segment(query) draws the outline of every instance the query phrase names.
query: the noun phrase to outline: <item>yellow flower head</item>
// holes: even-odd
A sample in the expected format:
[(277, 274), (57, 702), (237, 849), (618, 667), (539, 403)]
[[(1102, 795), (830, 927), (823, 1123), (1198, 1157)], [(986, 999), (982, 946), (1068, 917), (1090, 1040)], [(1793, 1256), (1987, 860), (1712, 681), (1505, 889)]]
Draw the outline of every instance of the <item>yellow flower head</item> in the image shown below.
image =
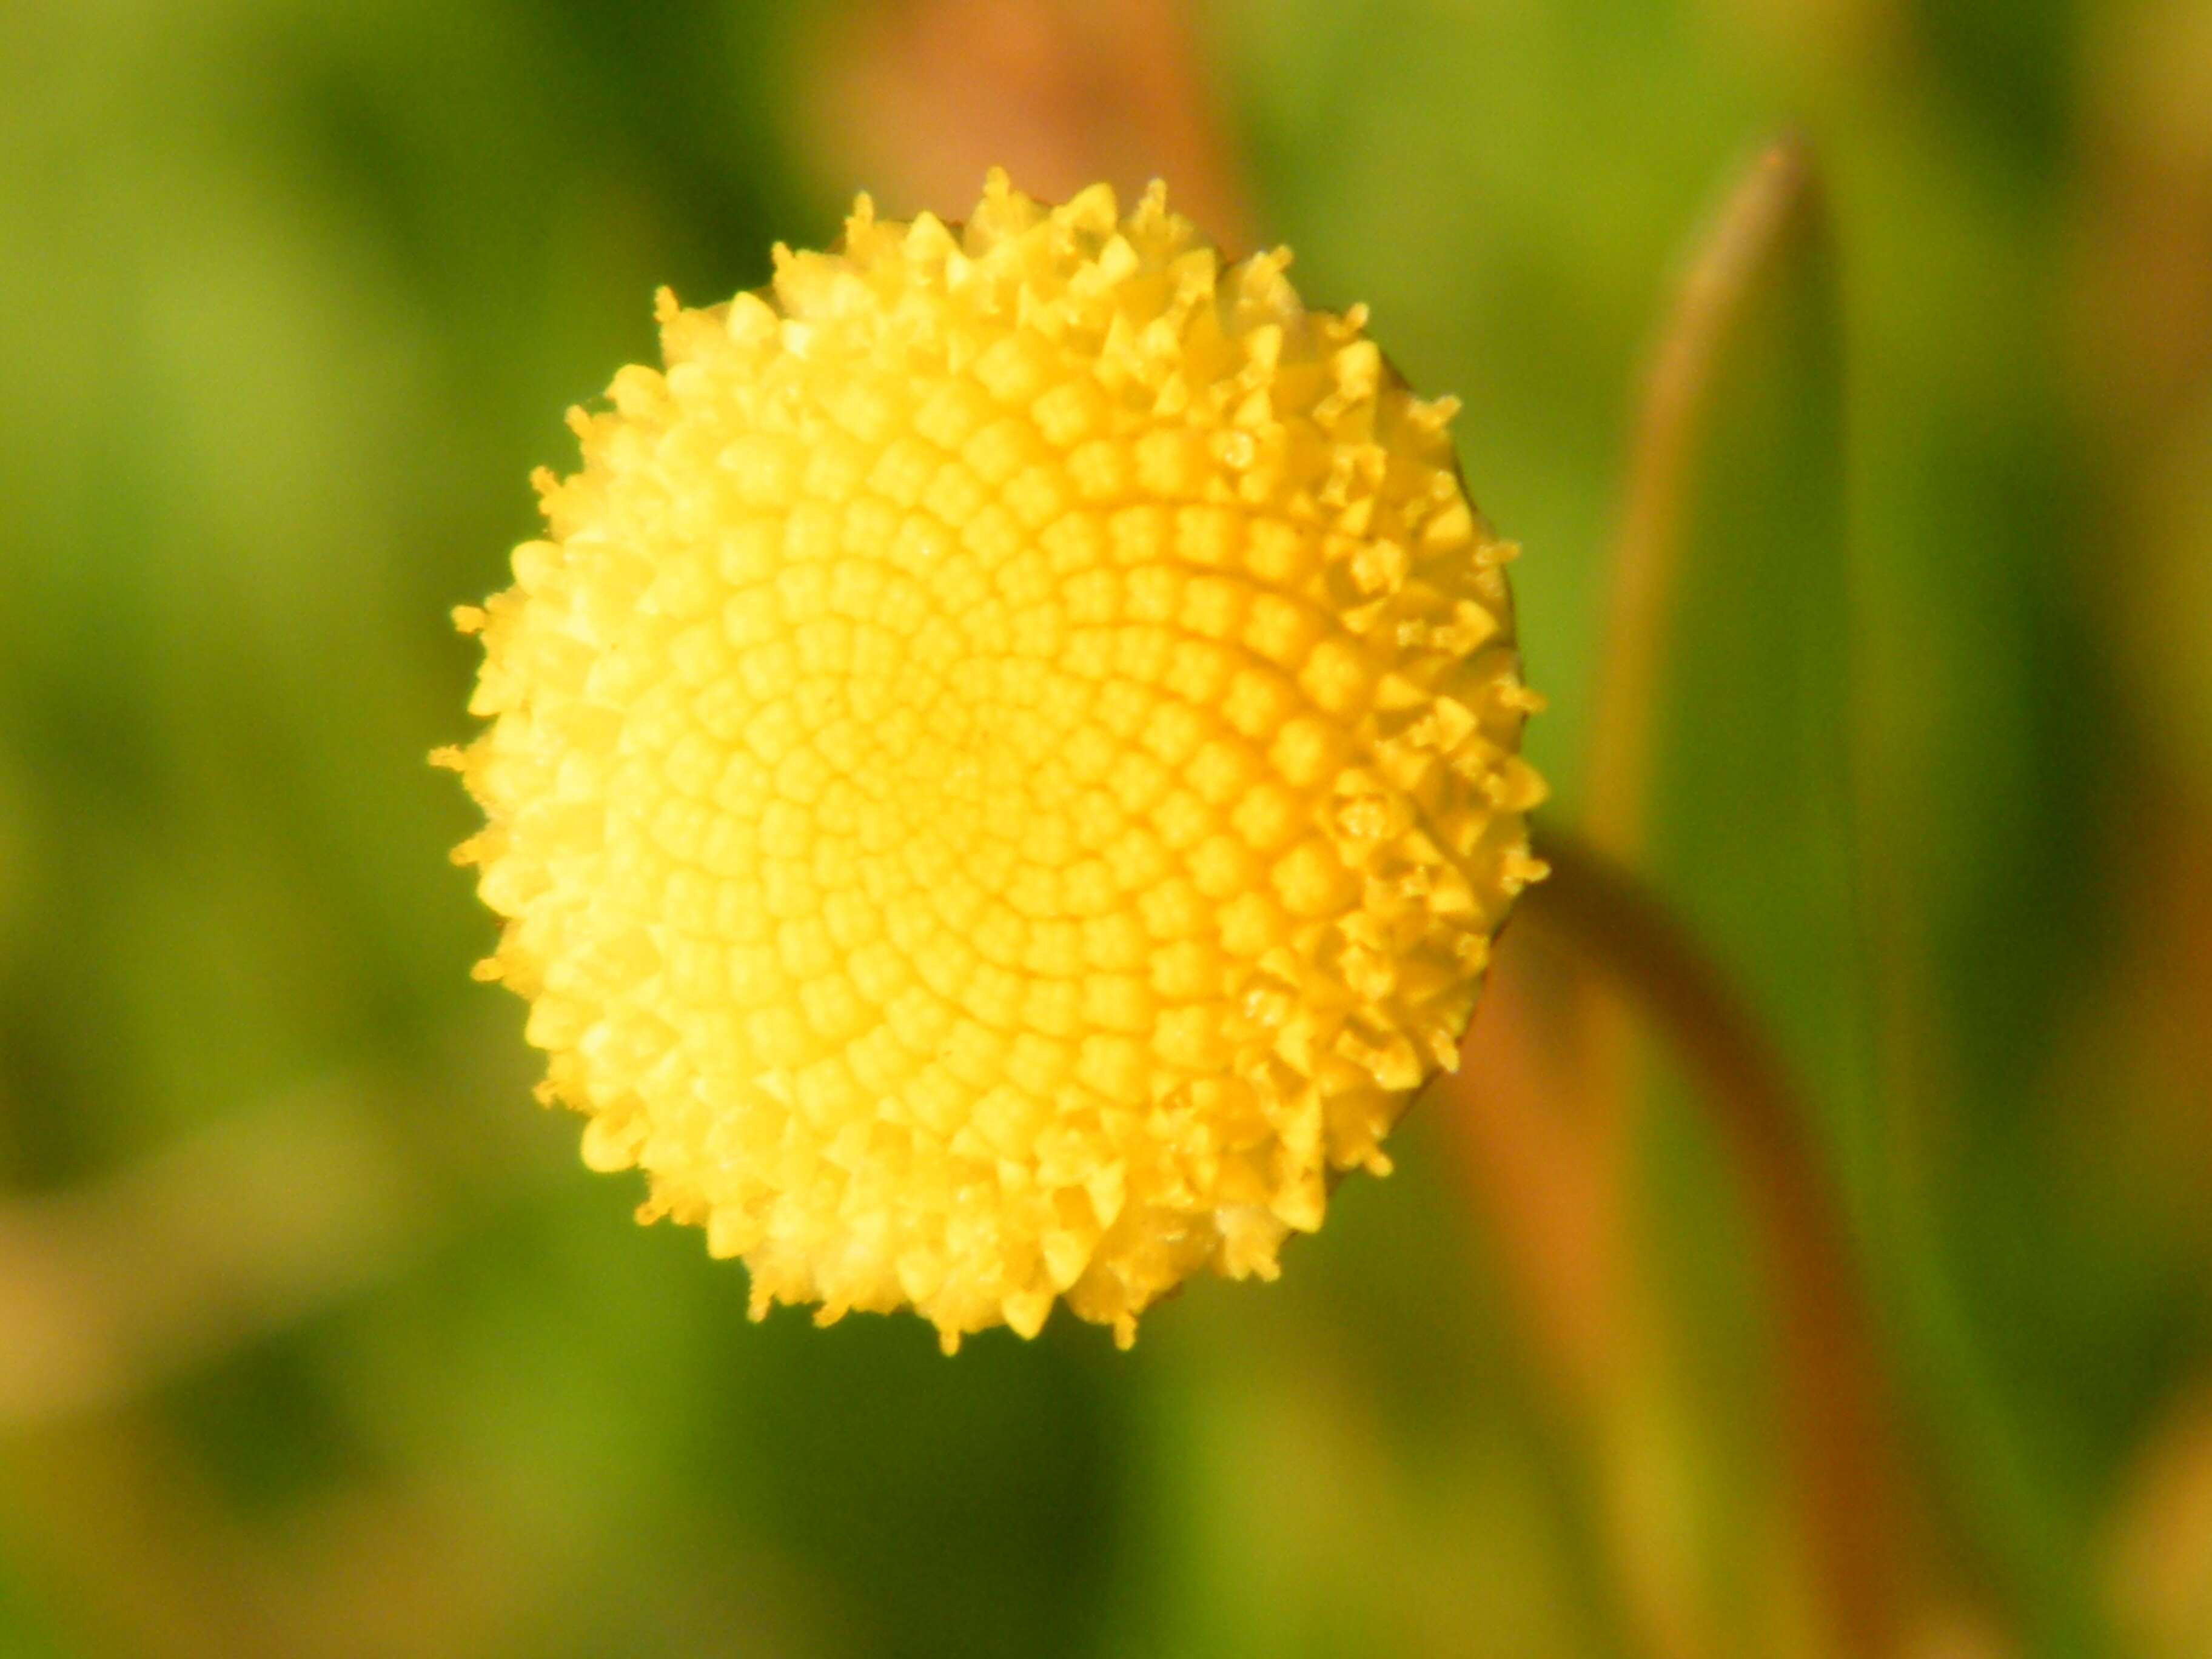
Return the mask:
[(945, 1340), (1000, 1322), (1034, 1334), (1057, 1298), (1129, 1341), (1139, 1311), (1200, 1268), (1271, 1278), (1285, 1235), (1319, 1227), (1334, 1172), (1389, 1167), (1377, 1145), (1426, 1076), (1453, 1065), (1494, 933), (1514, 892), (1536, 875), (1523, 823), (1542, 787), (1515, 752), (1534, 697), (1519, 684), (1503, 545), (1464, 498), (1444, 428), (1455, 405), (1409, 396), (1351, 313), (1308, 310), (1274, 252), (1228, 266), (1155, 186), (1126, 218), (1106, 185), (1047, 208), (994, 174), (966, 226), (878, 221), (862, 196), (835, 252), (779, 252), (771, 289), (700, 311), (659, 299), (665, 370), (622, 368), (606, 413), (575, 416), (583, 471), (539, 481), (551, 535), (516, 550), (514, 587), (459, 617), (487, 650), (472, 711), (494, 723), (454, 763), (489, 817), (461, 852), (506, 929), (484, 972), (531, 1000), (528, 1039), (550, 1054), (545, 1095), (587, 1112), (586, 1162), (648, 1171), (652, 1216), (703, 1224), (711, 1251), (747, 1261), (757, 1317), (775, 1301), (921, 1312)]

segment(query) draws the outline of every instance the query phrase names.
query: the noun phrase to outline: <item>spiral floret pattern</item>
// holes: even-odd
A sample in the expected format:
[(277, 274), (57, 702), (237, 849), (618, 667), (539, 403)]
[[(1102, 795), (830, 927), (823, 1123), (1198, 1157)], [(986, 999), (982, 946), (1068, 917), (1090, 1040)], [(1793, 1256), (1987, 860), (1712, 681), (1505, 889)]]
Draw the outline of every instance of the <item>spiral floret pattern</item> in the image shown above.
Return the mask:
[(645, 1215), (703, 1224), (710, 1251), (747, 1262), (757, 1317), (775, 1302), (921, 1312), (946, 1340), (1001, 1322), (1033, 1334), (1057, 1300), (1130, 1340), (1145, 1307), (1199, 1269), (1273, 1278), (1285, 1237), (1320, 1226), (1335, 1172), (1389, 1168), (1380, 1145), (1416, 1088), (1455, 1054), (1510, 899), (1534, 876), (1523, 819), (1542, 787), (1516, 751), (1534, 697), (1520, 682), (1502, 544), (1464, 497), (1446, 431), (1455, 404), (1411, 397), (1350, 314), (1306, 309), (1275, 252), (1228, 266), (1155, 188), (1125, 217), (1106, 186), (1043, 207), (994, 175), (966, 225), (879, 221), (862, 197), (836, 252), (778, 254), (772, 288), (704, 310), (659, 301), (665, 369), (623, 368), (605, 412), (576, 415), (581, 472), (538, 479), (550, 533), (515, 550), (514, 586), (459, 618), (486, 647), (472, 710), (492, 723), (465, 750), (447, 751), (489, 820), (460, 850), (505, 931), (483, 969), (530, 1000), (527, 1039), (550, 1055), (544, 1095), (587, 1113), (586, 1162), (648, 1173)]

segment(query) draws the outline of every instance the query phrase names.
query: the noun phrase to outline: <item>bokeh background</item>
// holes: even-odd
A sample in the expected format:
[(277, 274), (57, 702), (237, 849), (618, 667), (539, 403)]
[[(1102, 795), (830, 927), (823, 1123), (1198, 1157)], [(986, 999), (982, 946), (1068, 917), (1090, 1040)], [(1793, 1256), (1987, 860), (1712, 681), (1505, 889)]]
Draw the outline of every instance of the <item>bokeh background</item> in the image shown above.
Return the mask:
[[(2203, 0), (15, 0), (0, 16), (0, 1655), (15, 1656), (1540, 1656), (2212, 1654), (2212, 15)], [(821, 246), (862, 185), (890, 212), (963, 210), (993, 160), (1037, 195), (1158, 173), (1232, 248), (1287, 240), (1310, 299), (1372, 303), (1376, 333), (1417, 387), (1455, 392), (1473, 491), (1528, 555), (1516, 571), (1553, 823), (1607, 832), (1701, 936), (1782, 1048), (1861, 1309), (1881, 1422), (1826, 1452), (1869, 1470), (1850, 1577), (1807, 1449), (1834, 1356), (1787, 1343), (1792, 1225), (1633, 1015), (1577, 1019), (1574, 952), (1535, 927), (1510, 931), (1469, 1075), (1408, 1117), (1389, 1181), (1352, 1180), (1274, 1286), (1201, 1284), (1151, 1316), (1133, 1353), (1062, 1316), (1030, 1345), (994, 1332), (948, 1362), (912, 1317), (745, 1322), (744, 1276), (690, 1231), (633, 1224), (640, 1181), (583, 1171), (574, 1120), (533, 1106), (519, 1003), (467, 975), (495, 929), (446, 854), (473, 814), (425, 751), (460, 737), (474, 653), (446, 613), (505, 584), (506, 550), (534, 531), (530, 468), (574, 464), (562, 411), (653, 350), (653, 288), (702, 304), (764, 281), (773, 240)], [(1799, 134), (1820, 188), (1711, 362), (1705, 415), (1673, 464), (1650, 407), (1685, 269), (1759, 144)], [(1678, 486), (1655, 680), (1608, 693), (1624, 570), (1653, 478)]]

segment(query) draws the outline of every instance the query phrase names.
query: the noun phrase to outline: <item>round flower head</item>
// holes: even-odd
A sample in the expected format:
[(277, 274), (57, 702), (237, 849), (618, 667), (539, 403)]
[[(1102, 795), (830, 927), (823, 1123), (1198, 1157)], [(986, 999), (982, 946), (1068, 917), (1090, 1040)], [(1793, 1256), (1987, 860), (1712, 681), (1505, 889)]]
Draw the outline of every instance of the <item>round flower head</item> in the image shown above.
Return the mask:
[(994, 175), (966, 225), (878, 221), (863, 196), (836, 251), (778, 255), (771, 289), (700, 311), (659, 300), (665, 371), (623, 368), (605, 413), (575, 416), (583, 471), (539, 483), (551, 533), (515, 551), (515, 586), (459, 617), (486, 645), (473, 710), (494, 723), (454, 763), (489, 818), (461, 852), (506, 929), (483, 972), (531, 1000), (528, 1039), (551, 1055), (544, 1094), (586, 1112), (586, 1162), (648, 1172), (645, 1215), (703, 1224), (710, 1250), (748, 1263), (757, 1317), (775, 1301), (921, 1312), (945, 1340), (1001, 1322), (1032, 1334), (1058, 1299), (1129, 1341), (1139, 1311), (1200, 1268), (1272, 1278), (1285, 1237), (1319, 1227), (1335, 1172), (1388, 1167), (1378, 1144), (1432, 1071), (1451, 1066), (1504, 910), (1532, 877), (1523, 818), (1542, 787), (1515, 751), (1534, 696), (1520, 685), (1501, 544), (1464, 498), (1444, 428), (1455, 405), (1410, 397), (1350, 313), (1306, 309), (1272, 252), (1229, 266), (1154, 187), (1126, 218), (1105, 185), (1049, 209)]

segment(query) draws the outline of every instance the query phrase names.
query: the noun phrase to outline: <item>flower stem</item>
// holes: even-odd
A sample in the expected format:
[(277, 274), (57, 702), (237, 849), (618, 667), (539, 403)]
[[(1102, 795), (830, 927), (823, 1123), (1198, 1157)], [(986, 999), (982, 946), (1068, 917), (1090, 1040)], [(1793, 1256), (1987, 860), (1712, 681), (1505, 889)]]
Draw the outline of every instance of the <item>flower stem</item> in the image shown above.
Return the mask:
[(1738, 1180), (1762, 1253), (1778, 1318), (1789, 1426), (1818, 1573), (1844, 1651), (1868, 1656), (1894, 1653), (1900, 1628), (1900, 1551), (1909, 1521), (1893, 1407), (1850, 1231), (1809, 1135), (1810, 1115), (1781, 1056), (1717, 963), (1670, 907), (1628, 870), (1577, 838), (1553, 830), (1540, 848), (1554, 874), (1522, 900), (1523, 923), (1549, 933), (1652, 1022), (1694, 1081)]

